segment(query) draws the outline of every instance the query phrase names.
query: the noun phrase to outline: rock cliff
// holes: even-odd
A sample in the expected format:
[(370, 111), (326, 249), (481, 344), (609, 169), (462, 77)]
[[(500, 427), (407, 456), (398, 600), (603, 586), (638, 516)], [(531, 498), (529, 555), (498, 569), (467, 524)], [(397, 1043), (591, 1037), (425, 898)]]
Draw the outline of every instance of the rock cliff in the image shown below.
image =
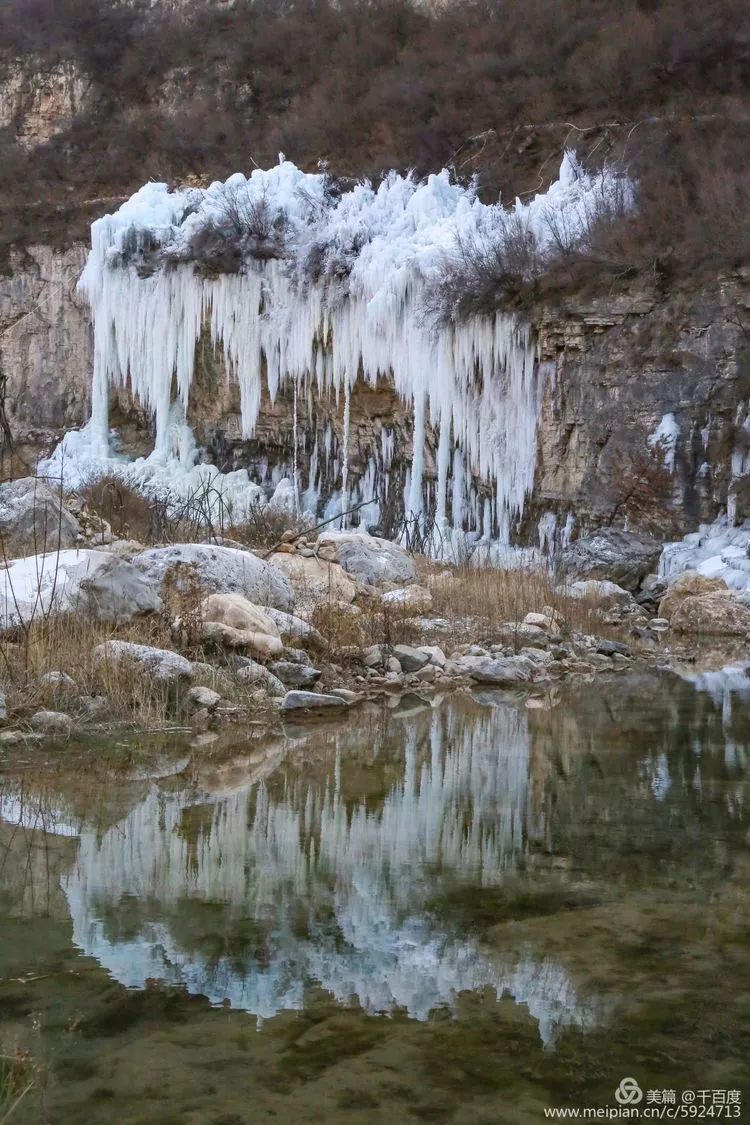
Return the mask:
[[(741, 484), (748, 437), (747, 417), (750, 400), (750, 282), (737, 275), (705, 290), (680, 285), (667, 294), (644, 290), (539, 307), (531, 311), (545, 388), (539, 425), (536, 481), (522, 534), (531, 541), (555, 520), (559, 530), (571, 514), (579, 531), (598, 524), (644, 520), (668, 535), (713, 517), (726, 504), (731, 487), (744, 506)], [(89, 409), (91, 347), (88, 311), (74, 290), (87, 250), (79, 243), (61, 251), (40, 245), (13, 256), (10, 273), (0, 278), (0, 354), (8, 381), (7, 407), (17, 446), (29, 456), (48, 450), (65, 430), (83, 424)], [(221, 356), (203, 339), (188, 413), (199, 443), (224, 470), (248, 465), (257, 479), (271, 481), (292, 470), (293, 420), (291, 388), (272, 402), (265, 397), (254, 437), (241, 438), (238, 388), (227, 379)], [(411, 415), (385, 377), (374, 389), (358, 383), (351, 402), (349, 471), (354, 478), (369, 475), (369, 488), (383, 490), (378, 476), (385, 431), (392, 446), (389, 518), (397, 519), (411, 453)], [(316, 483), (323, 496), (339, 487), (344, 420), (343, 402), (317, 397), (297, 402), (301, 488), (307, 487), (305, 464), (317, 440), (323, 476)], [(111, 418), (129, 450), (146, 453), (150, 440), (146, 415), (126, 392), (120, 392)], [(660, 468), (649, 444), (665, 416), (672, 416), (678, 434)], [(425, 474), (428, 490), (435, 475), (435, 439), (428, 429)], [(641, 502), (631, 505), (633, 489)]]

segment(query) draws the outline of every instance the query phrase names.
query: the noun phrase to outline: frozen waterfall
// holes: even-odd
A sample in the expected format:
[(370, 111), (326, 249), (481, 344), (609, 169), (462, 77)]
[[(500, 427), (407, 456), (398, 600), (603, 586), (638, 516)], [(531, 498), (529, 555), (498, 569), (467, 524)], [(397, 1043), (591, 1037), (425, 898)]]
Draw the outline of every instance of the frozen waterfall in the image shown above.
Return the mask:
[[(155, 451), (132, 470), (115, 461), (119, 471), (153, 489), (177, 489), (185, 476), (194, 481), (213, 469), (194, 465), (198, 454), (186, 423), (197, 343), (204, 332), (222, 352), (228, 373), (239, 384), (242, 435), (253, 435), (265, 388), (273, 402), (283, 383), (292, 382), (295, 403), (319, 395), (345, 399), (347, 434), (350, 396), (359, 379), (371, 385), (388, 377), (413, 417), (413, 451), (405, 498), (406, 513), (418, 518), (425, 507), (426, 427), (438, 436), (430, 506), (444, 524), (449, 506), (455, 528), (470, 520), (485, 535), (507, 540), (533, 486), (542, 383), (532, 331), (517, 317), (499, 312), (460, 321), (433, 323), (425, 314), (430, 290), (466, 238), (491, 240), (505, 209), (480, 203), (473, 189), (452, 182), (447, 170), (421, 182), (391, 172), (377, 189), (363, 183), (337, 196), (324, 173), (306, 174), (284, 159), (275, 169), (233, 176), (204, 190), (169, 191), (165, 184), (148, 183), (116, 212), (92, 224), (92, 247), (79, 286), (91, 305), (94, 332), (92, 419), (84, 431), (69, 436), (45, 469), (67, 472), (69, 484), (112, 466), (109, 437), (109, 389), (127, 385), (154, 417)], [(582, 227), (602, 189), (601, 177), (588, 176), (567, 153), (557, 182), (526, 205), (517, 201), (513, 210), (538, 245), (551, 237), (550, 215), (562, 216), (569, 231)], [(227, 228), (244, 231), (241, 260), (230, 273), (205, 269), (200, 247)], [(300, 486), (314, 503), (318, 467), (298, 444), (295, 418), (294, 505), (299, 505)], [(243, 470), (229, 484), (235, 502), (264, 499)], [(341, 506), (362, 499), (350, 478), (345, 440), (340, 469)], [(471, 495), (472, 480), (481, 481), (491, 502)], [(298, 485), (297, 458), (309, 457)], [(387, 484), (388, 467), (373, 463), (371, 474), (381, 471)]]

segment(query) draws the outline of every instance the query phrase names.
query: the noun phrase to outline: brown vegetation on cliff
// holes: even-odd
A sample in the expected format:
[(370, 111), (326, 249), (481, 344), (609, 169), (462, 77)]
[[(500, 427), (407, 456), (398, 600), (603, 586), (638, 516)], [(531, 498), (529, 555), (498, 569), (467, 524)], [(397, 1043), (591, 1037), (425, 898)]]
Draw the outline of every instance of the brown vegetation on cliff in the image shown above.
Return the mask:
[(589, 161), (618, 158), (639, 178), (639, 213), (594, 237), (585, 252), (564, 256), (547, 285), (569, 287), (596, 278), (648, 273), (668, 279), (676, 270), (728, 268), (747, 261), (750, 249), (744, 216), (750, 199), (750, 177), (745, 160), (749, 126), (750, 14), (743, 0), (718, 0), (708, 8), (697, 0), (485, 0), (429, 5), (410, 0), (285, 0), (237, 0), (229, 5), (193, 0), (177, 5), (115, 0), (6, 0), (0, 6), (0, 69), (9, 74), (26, 57), (40, 70), (71, 60), (90, 78), (95, 94), (88, 108), (43, 146), (22, 148), (13, 123), (0, 133), (0, 211), (5, 241), (65, 239), (84, 232), (92, 213), (109, 209), (113, 201), (86, 206), (83, 201), (123, 194), (149, 179), (206, 179), (274, 161), (280, 149), (308, 169), (324, 158), (337, 175), (378, 177), (389, 166), (424, 173), (448, 163), (462, 177), (477, 175), (484, 198), (509, 198), (542, 188), (554, 176), (563, 145), (574, 145)]

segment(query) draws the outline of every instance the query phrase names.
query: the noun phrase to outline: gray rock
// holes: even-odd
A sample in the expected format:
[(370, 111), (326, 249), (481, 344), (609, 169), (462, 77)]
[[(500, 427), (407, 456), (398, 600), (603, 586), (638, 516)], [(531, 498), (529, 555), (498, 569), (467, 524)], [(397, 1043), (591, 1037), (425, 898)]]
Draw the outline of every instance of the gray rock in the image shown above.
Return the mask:
[(270, 668), (273, 674), (285, 685), (290, 688), (308, 688), (318, 681), (321, 675), (321, 671), (309, 665), (284, 660), (271, 663)]
[(337, 710), (344, 710), (350, 705), (347, 701), (336, 695), (293, 690), (285, 695), (281, 705), (281, 711), (285, 713), (302, 711), (306, 712)]
[(361, 701), (363, 697), (361, 693), (344, 688), (333, 688), (329, 694), (339, 698), (349, 705), (355, 704)]
[(463, 671), (469, 675), (471, 679), (478, 683), (500, 686), (506, 686), (529, 683), (533, 680), (535, 667), (532, 661), (526, 657), (518, 656), (504, 658), (478, 657), (464, 656), (457, 662)]
[(289, 612), (293, 603), (293, 591), (288, 579), (280, 569), (267, 563), (248, 551), (206, 544), (180, 544), (171, 546), (150, 549), (135, 556), (131, 563), (159, 590), (167, 575), (173, 575), (179, 583), (188, 587), (193, 580), (199, 583), (202, 594), (219, 593), (239, 593), (264, 610), (269, 607)]
[(403, 670), (399, 661), (394, 655), (387, 658), (385, 665), (387, 673), (391, 675), (400, 676)]
[(383, 666), (384, 662), (383, 652), (380, 645), (373, 645), (363, 650), (362, 656), (365, 666), (369, 668), (378, 668)]
[(610, 657), (616, 654), (623, 656), (630, 656), (631, 650), (628, 645), (606, 638), (599, 638), (596, 647), (596, 652), (602, 655)]
[(563, 595), (579, 600), (589, 599), (593, 601), (625, 607), (631, 604), (632, 596), (630, 592), (613, 582), (606, 580), (597, 580), (593, 579), (576, 581), (567, 586), (561, 587), (560, 591)]
[(191, 703), (198, 708), (210, 711), (214, 709), (221, 701), (221, 694), (206, 686), (197, 685), (190, 688), (188, 695)]
[(284, 696), (287, 690), (285, 686), (279, 678), (262, 665), (249, 659), (237, 672), (237, 678), (247, 685), (264, 690), (270, 697), (279, 698)]
[(300, 642), (306, 642), (315, 646), (323, 647), (324, 643), (323, 638), (319, 631), (309, 623), (301, 618), (291, 613), (269, 607), (264, 609), (265, 613), (274, 621), (282, 638)]
[(547, 647), (550, 639), (547, 632), (538, 625), (513, 622), (506, 622), (498, 630), (499, 636), (507, 643), (542, 648)]
[(44, 553), (73, 547), (82, 534), (80, 525), (73, 515), (61, 504), (58, 493), (41, 479), (28, 477), (0, 485), (0, 533), (6, 558), (13, 558)]
[(408, 672), (416, 672), (427, 665), (430, 661), (430, 655), (419, 649), (403, 644), (400, 644), (393, 647), (393, 655), (398, 661), (403, 671)]
[(69, 694), (78, 692), (78, 686), (73, 678), (64, 672), (55, 670), (43, 674), (39, 679), (39, 684), (44, 687), (50, 688), (51, 690)]
[(102, 551), (103, 561), (99, 566), (89, 568), (87, 575), (80, 581), (77, 597), (76, 611), (84, 613), (98, 620), (113, 623), (127, 622), (135, 618), (162, 611), (163, 605), (162, 600), (153, 584), (132, 563)]
[(7, 704), (6, 697), (4, 693), (0, 693), (0, 721), (5, 721), (7, 718)]
[(93, 651), (94, 664), (101, 666), (106, 664), (117, 665), (127, 662), (139, 668), (155, 680), (161, 682), (175, 682), (181, 679), (189, 679), (193, 677), (193, 666), (186, 658), (179, 654), (171, 651), (119, 640), (109, 640), (97, 646)]
[(602, 579), (609, 580), (631, 592), (638, 591), (644, 578), (655, 569), (663, 546), (658, 540), (616, 528), (603, 528), (587, 537), (577, 540), (562, 552), (560, 561), (563, 571), (571, 579)]
[(64, 712), (41, 710), (32, 715), (30, 722), (33, 729), (45, 734), (58, 735), (67, 737), (71, 734), (73, 722), (70, 716)]
[(417, 571), (413, 558), (396, 543), (360, 532), (333, 532), (327, 531), (318, 536), (318, 551), (323, 550), (323, 557), (329, 554), (352, 576), (369, 585), (377, 587), (404, 584), (416, 581)]

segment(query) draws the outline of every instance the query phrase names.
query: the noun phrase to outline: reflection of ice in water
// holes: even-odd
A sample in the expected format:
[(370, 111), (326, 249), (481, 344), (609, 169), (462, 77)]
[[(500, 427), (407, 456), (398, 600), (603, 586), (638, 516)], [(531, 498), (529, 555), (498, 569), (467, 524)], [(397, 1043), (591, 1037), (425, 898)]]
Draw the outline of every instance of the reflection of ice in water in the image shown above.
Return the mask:
[(746, 750), (744, 745), (737, 742), (731, 733), (734, 715), (735, 704), (739, 699), (741, 707), (746, 707), (750, 691), (750, 661), (726, 666), (721, 668), (694, 673), (680, 671), (681, 677), (694, 685), (695, 689), (709, 695), (721, 712), (724, 735), (724, 752), (725, 762), (728, 767), (744, 768), (746, 764)]
[[(589, 1026), (595, 1017), (592, 1008), (581, 1001), (563, 967), (549, 961), (534, 961), (530, 954), (504, 960), (481, 952), (474, 942), (446, 932), (426, 917), (425, 904), (439, 894), (445, 878), (488, 886), (499, 882), (521, 852), (529, 816), (529, 743), (525, 713), (499, 707), (485, 710), (468, 723), (449, 708), (432, 714), (428, 727), (419, 716), (404, 722), (406, 747), (403, 774), (376, 808), (344, 803), (340, 778), (347, 761), (339, 757), (326, 785), (309, 784), (300, 773), (277, 799), (264, 786), (247, 788), (214, 803), (209, 818), (191, 841), (181, 829), (186, 810), (195, 803), (210, 809), (206, 798), (186, 793), (163, 793), (154, 786), (126, 818), (102, 834), (83, 830), (75, 869), (62, 881), (72, 916), (74, 942), (127, 986), (142, 987), (148, 978), (160, 978), (266, 1018), (284, 1010), (303, 1008), (305, 987), (316, 982), (342, 1003), (356, 1002), (369, 1013), (402, 1010), (423, 1021), (436, 1006), (454, 1005), (461, 991), (487, 988), (527, 1006), (546, 1045), (564, 1025)], [(178, 907), (190, 899), (223, 904), (227, 931), (252, 919), (266, 941), (263, 960), (205, 956), (194, 940), (181, 938)], [(122, 899), (139, 899), (145, 919), (121, 934)]]

